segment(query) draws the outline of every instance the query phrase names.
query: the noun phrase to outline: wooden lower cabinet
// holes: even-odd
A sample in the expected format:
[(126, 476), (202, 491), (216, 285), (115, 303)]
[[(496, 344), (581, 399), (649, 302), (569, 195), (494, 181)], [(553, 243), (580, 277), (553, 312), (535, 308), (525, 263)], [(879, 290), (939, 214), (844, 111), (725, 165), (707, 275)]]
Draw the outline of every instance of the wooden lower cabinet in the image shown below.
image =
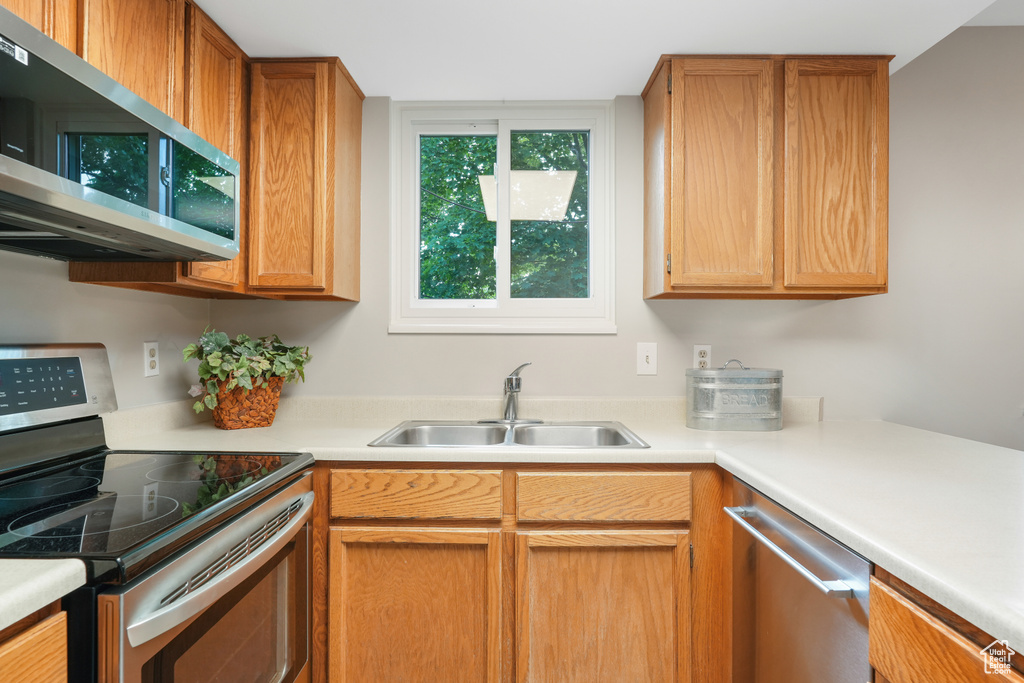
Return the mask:
[(517, 533), (516, 568), (516, 589), (518, 613), (516, 636), (516, 681), (523, 682), (595, 683), (619, 681), (665, 683), (690, 680), (689, 537), (686, 531), (576, 530)]
[(494, 529), (411, 528), (368, 527), (330, 529), (329, 661), (330, 681), (358, 683), (383, 682), (477, 681), (491, 683), (500, 682), (501, 574), (500, 530)]
[(727, 592), (722, 588), (729, 560), (730, 526), (720, 524), (724, 475), (714, 466), (697, 466), (688, 471), (666, 466), (571, 466), (468, 464), (462, 468), (424, 465), (383, 468), (323, 462), (316, 469), (317, 511), (314, 524), (313, 635), (313, 683), (389, 682), (596, 683), (695, 681), (721, 683), (730, 680), (729, 654), (731, 626)]
[(0, 681), (26, 683), (62, 683), (67, 681), (67, 646), (68, 640), (66, 612), (58, 612), (0, 642)]
[(876, 570), (877, 576), (871, 578), (870, 595), (869, 651), (871, 664), (876, 669), (876, 681), (893, 683), (1024, 683), (1024, 676), (1020, 672), (1024, 659), (1000, 642), (884, 571)]

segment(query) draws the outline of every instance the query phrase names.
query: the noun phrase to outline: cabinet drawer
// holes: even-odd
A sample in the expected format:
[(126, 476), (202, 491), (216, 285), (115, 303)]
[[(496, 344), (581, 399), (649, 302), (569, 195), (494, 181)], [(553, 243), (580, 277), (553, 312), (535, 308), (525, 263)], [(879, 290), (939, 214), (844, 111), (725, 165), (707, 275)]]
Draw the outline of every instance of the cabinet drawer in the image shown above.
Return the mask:
[[(908, 683), (927, 680), (932, 683), (992, 683), (1001, 682), (1024, 683), (1024, 677), (1013, 671), (998, 673), (986, 673), (986, 656), (981, 653), (979, 647), (882, 582), (872, 577), (870, 589), (870, 603), (869, 648), (871, 665), (890, 683)], [(990, 669), (997, 663), (989, 661)]]
[(517, 474), (517, 518), (521, 521), (537, 521), (663, 522), (689, 521), (691, 513), (691, 486), (689, 473), (594, 472), (566, 473), (521, 472)]
[(501, 472), (497, 470), (462, 470), (458, 471), (436, 470), (332, 470), (330, 481), (330, 515), (334, 518), (443, 519), (466, 519), (499, 520), (501, 516)]

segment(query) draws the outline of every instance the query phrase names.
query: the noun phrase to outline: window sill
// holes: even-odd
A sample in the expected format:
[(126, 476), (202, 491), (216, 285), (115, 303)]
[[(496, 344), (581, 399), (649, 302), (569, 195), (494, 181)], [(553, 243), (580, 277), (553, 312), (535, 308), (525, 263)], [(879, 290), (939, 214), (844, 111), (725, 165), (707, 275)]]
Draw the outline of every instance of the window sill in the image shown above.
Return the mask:
[(430, 318), (432, 319), (409, 319), (393, 321), (389, 324), (388, 330), (389, 334), (617, 334), (616, 323), (603, 319), (597, 320), (570, 319), (530, 320), (517, 319), (461, 320)]

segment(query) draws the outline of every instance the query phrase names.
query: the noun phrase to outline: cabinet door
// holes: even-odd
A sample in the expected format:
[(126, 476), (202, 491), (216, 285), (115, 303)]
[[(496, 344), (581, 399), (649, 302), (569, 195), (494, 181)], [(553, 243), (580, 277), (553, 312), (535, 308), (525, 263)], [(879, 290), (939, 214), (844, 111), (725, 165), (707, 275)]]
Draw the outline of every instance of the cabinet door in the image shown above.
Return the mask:
[(484, 681), (498, 683), (500, 679), (500, 604), (501, 576), (500, 531), (488, 529), (370, 527), (366, 528), (332, 528), (329, 532), (329, 625), (328, 656), (329, 676), (331, 683), (452, 682)]
[(683, 531), (587, 531), (518, 532), (516, 556), (518, 616), (517, 625), (517, 681), (570, 683), (670, 682), (690, 680), (690, 633), (689, 534)]
[(671, 120), (670, 248), (671, 260), (670, 282), (672, 287), (691, 286), (728, 287), (745, 286), (771, 286), (773, 278), (773, 92), (771, 59), (676, 59), (672, 61)]
[(78, 0), (0, 0), (0, 5), (8, 9), (71, 51), (78, 54)]
[(184, 57), (184, 0), (80, 0), (83, 4), (83, 58), (120, 83), (167, 114), (180, 121), (182, 116)]
[[(987, 636), (981, 641), (991, 643), (987, 647), (971, 641), (893, 588), (872, 577), (870, 584), (870, 613), (869, 632), (871, 664), (884, 679), (892, 683), (913, 683), (920, 680), (935, 683), (1024, 683), (1024, 676), (1011, 668), (1007, 656), (1011, 651), (1003, 640), (991, 642)], [(950, 623), (966, 623), (960, 618)]]
[(848, 288), (885, 286), (887, 279), (888, 139), (888, 59), (787, 59), (785, 66), (785, 116), (786, 138), (785, 179), (785, 286)]
[(239, 207), (240, 256), (228, 261), (183, 263), (187, 275), (198, 280), (238, 287), (245, 279), (247, 207), (245, 200), (248, 149), (248, 68), (246, 55), (200, 8), (190, 4), (188, 8), (186, 47), (186, 89), (184, 125), (238, 161), (241, 168), (237, 186)]
[(41, 683), (62, 683), (67, 680), (67, 626), (66, 613), (59, 612), (12, 638), (0, 644), (0, 681), (37, 681)]
[(251, 122), (251, 221), (249, 278), (251, 287), (324, 289), (326, 281), (326, 226), (333, 226), (333, 213), (327, 199), (327, 158), (333, 163), (333, 154), (328, 157), (329, 105), (333, 98), (329, 88), (330, 66), (327, 62), (254, 63), (252, 75)]

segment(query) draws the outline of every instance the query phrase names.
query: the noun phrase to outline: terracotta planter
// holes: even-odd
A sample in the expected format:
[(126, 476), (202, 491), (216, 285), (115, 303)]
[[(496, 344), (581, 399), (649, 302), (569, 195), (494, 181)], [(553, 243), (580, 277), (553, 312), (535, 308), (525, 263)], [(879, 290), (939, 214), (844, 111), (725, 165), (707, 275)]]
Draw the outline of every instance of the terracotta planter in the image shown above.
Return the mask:
[(266, 427), (273, 424), (284, 381), (284, 377), (272, 377), (267, 380), (268, 387), (256, 386), (249, 392), (242, 387), (237, 387), (229, 392), (221, 391), (217, 394), (218, 405), (213, 410), (213, 423), (220, 429), (232, 429)]

